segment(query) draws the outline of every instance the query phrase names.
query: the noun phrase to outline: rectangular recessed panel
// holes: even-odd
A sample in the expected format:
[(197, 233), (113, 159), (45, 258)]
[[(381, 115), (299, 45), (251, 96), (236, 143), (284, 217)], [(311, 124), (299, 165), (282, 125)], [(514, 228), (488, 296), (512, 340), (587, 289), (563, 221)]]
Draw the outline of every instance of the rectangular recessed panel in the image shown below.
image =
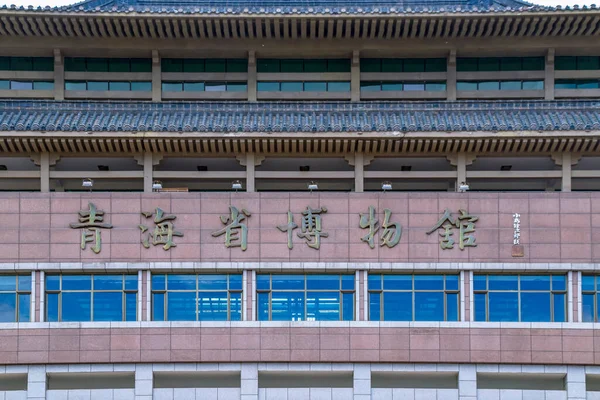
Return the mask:
[(373, 371), (371, 377), (371, 382), (372, 388), (421, 388), (444, 389), (458, 389), (458, 372), (377, 372)]
[(586, 375), (586, 391), (593, 391), (600, 392), (600, 375)]
[(502, 389), (525, 390), (565, 390), (565, 374), (536, 374), (526, 373), (522, 374), (512, 373), (477, 373), (477, 385), (478, 389)]
[(158, 389), (163, 388), (239, 388), (241, 385), (240, 371), (225, 371), (221, 372), (154, 372), (154, 388)]
[(27, 390), (27, 374), (0, 374), (0, 392), (5, 391), (16, 391)]
[(352, 371), (329, 372), (325, 371), (300, 371), (296, 372), (288, 371), (261, 371), (259, 374), (259, 388), (353, 388), (353, 376)]
[(58, 390), (95, 389), (131, 389), (135, 388), (135, 376), (134, 372), (121, 372), (117, 373), (108, 372), (104, 373), (54, 373), (48, 374), (48, 390)]

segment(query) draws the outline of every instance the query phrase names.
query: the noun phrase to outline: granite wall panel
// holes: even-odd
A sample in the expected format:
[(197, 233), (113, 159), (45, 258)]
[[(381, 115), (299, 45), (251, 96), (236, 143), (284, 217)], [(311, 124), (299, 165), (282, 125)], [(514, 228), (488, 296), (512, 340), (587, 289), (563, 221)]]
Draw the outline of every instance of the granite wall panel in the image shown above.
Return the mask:
[[(25, 262), (162, 261), (305, 261), (338, 262), (353, 261), (376, 262), (595, 262), (600, 260), (600, 209), (594, 200), (600, 198), (600, 192), (558, 193), (264, 193), (57, 193), (0, 193), (0, 262)], [(477, 246), (442, 250), (439, 243), (443, 229), (430, 235), (426, 234), (438, 221), (446, 208), (456, 215), (461, 208), (477, 216), (475, 237)], [(153, 217), (147, 218), (140, 213), (154, 211), (158, 207), (178, 217), (173, 222), (176, 230), (183, 233), (184, 237), (174, 236), (176, 246), (165, 252), (161, 245), (144, 248), (141, 242), (143, 238), (139, 225), (147, 225), (152, 232), (155, 226)], [(101, 229), (102, 248), (98, 255), (90, 250), (91, 243), (81, 250), (81, 230), (69, 228), (69, 224), (77, 222), (79, 211), (88, 209), (88, 202), (105, 212), (104, 222), (112, 224), (113, 229)], [(225, 247), (225, 236), (214, 237), (212, 233), (225, 227), (220, 218), (230, 216), (229, 205), (248, 211), (251, 215), (245, 221), (248, 227), (247, 249), (243, 252), (240, 247)], [(309, 206), (315, 209), (325, 207), (328, 211), (322, 215), (322, 231), (329, 236), (321, 238), (321, 250), (308, 247), (307, 241), (296, 234), (301, 231), (301, 214)], [(402, 234), (399, 242), (393, 249), (380, 245), (385, 207), (392, 211), (390, 221), (401, 224)], [(380, 228), (375, 235), (374, 249), (360, 239), (369, 232), (359, 227), (360, 213), (367, 213), (370, 205), (375, 206)], [(525, 249), (524, 257), (512, 257), (513, 213), (521, 213), (521, 242)], [(292, 250), (287, 247), (287, 234), (276, 227), (287, 225), (287, 211), (291, 211), (298, 226), (292, 233)], [(459, 232), (455, 227), (452, 239), (458, 242)]]

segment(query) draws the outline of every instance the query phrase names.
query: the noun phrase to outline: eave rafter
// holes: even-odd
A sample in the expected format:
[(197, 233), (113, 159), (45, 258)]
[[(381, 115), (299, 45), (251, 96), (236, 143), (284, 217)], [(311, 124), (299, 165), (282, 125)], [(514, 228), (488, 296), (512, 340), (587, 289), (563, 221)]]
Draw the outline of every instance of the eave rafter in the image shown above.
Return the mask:
[(368, 14), (364, 15), (249, 15), (142, 13), (116, 13), (37, 12), (14, 10), (0, 10), (0, 33), (4, 36), (33, 36), (91, 38), (123, 38), (127, 37), (172, 39), (189, 38), (257, 39), (266, 38), (276, 40), (296, 38), (299, 32), (302, 38), (313, 39), (351, 38), (355, 39), (428, 38), (483, 38), (496, 36), (525, 37), (548, 36), (552, 37), (593, 36), (600, 34), (600, 10), (587, 10), (562, 12), (558, 11), (537, 12), (451, 13), (418, 13), (387, 15)]
[(378, 133), (366, 133), (351, 136), (327, 135), (315, 138), (313, 134), (300, 134), (296, 137), (274, 134), (266, 137), (257, 135), (241, 135), (235, 138), (215, 137), (202, 134), (183, 135), (179, 134), (162, 136), (141, 134), (129, 135), (121, 133), (99, 133), (94, 136), (80, 137), (59, 132), (41, 134), (35, 133), (24, 134), (20, 132), (16, 135), (4, 134), (0, 146), (0, 150), (7, 155), (32, 154), (43, 152), (51, 152), (63, 154), (102, 152), (108, 151), (112, 154), (132, 154), (141, 150), (178, 155), (202, 154), (216, 156), (223, 156), (244, 153), (248, 151), (259, 152), (266, 155), (296, 155), (306, 153), (326, 153), (330, 155), (344, 155), (361, 149), (375, 155), (388, 156), (409, 153), (413, 156), (426, 155), (443, 155), (459, 151), (482, 154), (545, 154), (568, 151), (584, 154), (600, 155), (600, 134), (575, 132), (559, 137), (548, 137), (533, 133), (529, 135), (507, 135), (500, 132), (496, 137), (488, 134), (470, 135), (457, 134), (452, 137), (437, 135), (390, 135)]

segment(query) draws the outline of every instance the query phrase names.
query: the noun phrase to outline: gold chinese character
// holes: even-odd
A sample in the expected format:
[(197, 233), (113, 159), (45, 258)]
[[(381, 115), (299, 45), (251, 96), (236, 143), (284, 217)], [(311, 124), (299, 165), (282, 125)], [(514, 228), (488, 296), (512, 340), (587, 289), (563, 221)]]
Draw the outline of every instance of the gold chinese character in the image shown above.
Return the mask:
[[(381, 241), (380, 246), (386, 246), (391, 248), (398, 244), (401, 237), (402, 231), (401, 225), (398, 223), (390, 223), (391, 210), (386, 208), (384, 211), (384, 221), (383, 225), (384, 230), (381, 236)], [(374, 206), (369, 206), (369, 210), (368, 214), (360, 214), (360, 222), (359, 224), (362, 229), (369, 229), (368, 234), (361, 238), (361, 241), (368, 243), (369, 247), (374, 248), (374, 235), (379, 229), (379, 221), (375, 215), (376, 211)]]
[(79, 229), (84, 228), (81, 232), (81, 249), (85, 250), (87, 243), (94, 243), (90, 250), (97, 254), (101, 251), (101, 228), (110, 229), (114, 226), (103, 222), (104, 215), (104, 211), (97, 210), (96, 206), (92, 203), (88, 203), (89, 210), (82, 210), (78, 212), (79, 216), (79, 223), (71, 223), (70, 227), (74, 229)]
[(328, 233), (322, 232), (322, 223), (321, 214), (328, 212), (324, 206), (318, 209), (312, 209), (309, 206), (302, 214), (301, 232), (297, 233), (298, 237), (305, 239), (309, 247), (316, 249), (320, 249), (320, 241), (321, 237), (328, 237)]
[(246, 224), (242, 223), (246, 218), (251, 216), (250, 212), (244, 209), (240, 212), (235, 206), (230, 206), (230, 216), (220, 216), (221, 222), (227, 226), (219, 230), (212, 233), (213, 238), (225, 234), (225, 245), (227, 248), (232, 247), (241, 247), (242, 251), (247, 250), (247, 234), (248, 230)]
[[(161, 244), (163, 245), (163, 249), (166, 251), (172, 247), (176, 247), (176, 245), (173, 241), (173, 236), (184, 237), (183, 233), (175, 230), (172, 221), (176, 219), (175, 215), (164, 214), (164, 211), (160, 208), (156, 208), (155, 213), (154, 222), (156, 225), (153, 232), (149, 232), (145, 235), (143, 234), (150, 230), (146, 225), (138, 225), (142, 232), (142, 240), (141, 242), (145, 248), (149, 248), (151, 244), (155, 246)], [(151, 212), (142, 212), (141, 214), (146, 218), (152, 217), (153, 213)]]
[(466, 247), (476, 247), (475, 237), (469, 234), (475, 232), (475, 223), (479, 218), (476, 216), (469, 215), (468, 212), (462, 209), (459, 210), (460, 214), (456, 219), (452, 217), (450, 212), (447, 208), (441, 217), (433, 228), (427, 232), (428, 235), (441, 228), (444, 228), (444, 232), (440, 232), (439, 235), (443, 238), (440, 242), (440, 247), (443, 249), (453, 249), (455, 242), (451, 235), (453, 235), (452, 229), (455, 227), (459, 229), (459, 247), (462, 251)]
[(297, 228), (298, 226), (293, 220), (293, 216), (292, 212), (288, 211), (287, 216), (288, 220), (287, 225), (281, 225), (277, 226), (278, 229), (283, 232), (287, 232), (287, 245), (289, 249), (293, 249), (293, 244), (292, 240), (293, 230)]

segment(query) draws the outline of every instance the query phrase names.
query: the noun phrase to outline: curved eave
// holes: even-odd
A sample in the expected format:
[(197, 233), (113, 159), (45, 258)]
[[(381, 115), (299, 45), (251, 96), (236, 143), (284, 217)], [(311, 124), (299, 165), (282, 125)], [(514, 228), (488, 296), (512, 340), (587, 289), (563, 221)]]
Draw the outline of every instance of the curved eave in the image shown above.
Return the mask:
[(527, 10), (516, 10), (492, 12), (470, 12), (379, 14), (359, 14), (337, 15), (315, 14), (282, 15), (274, 14), (208, 14), (120, 12), (75, 12), (16, 10), (0, 10), (0, 35), (15, 37), (115, 38), (120, 39), (136, 38), (149, 39), (333, 39), (456, 38), (594, 36), (600, 34), (600, 9), (566, 11), (562, 10), (537, 11)]

